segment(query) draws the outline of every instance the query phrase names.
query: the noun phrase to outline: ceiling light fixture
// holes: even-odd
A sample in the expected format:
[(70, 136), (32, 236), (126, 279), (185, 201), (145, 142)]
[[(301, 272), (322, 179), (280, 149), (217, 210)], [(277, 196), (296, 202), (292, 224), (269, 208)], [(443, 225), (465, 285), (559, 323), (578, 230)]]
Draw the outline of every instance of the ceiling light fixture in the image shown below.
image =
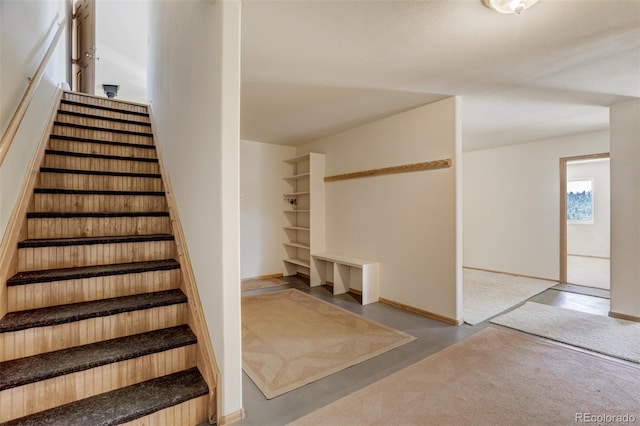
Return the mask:
[(483, 4), (489, 8), (490, 8), (504, 14), (514, 14), (512, 13), (520, 14), (524, 10), (534, 5), (539, 0), (482, 0)]

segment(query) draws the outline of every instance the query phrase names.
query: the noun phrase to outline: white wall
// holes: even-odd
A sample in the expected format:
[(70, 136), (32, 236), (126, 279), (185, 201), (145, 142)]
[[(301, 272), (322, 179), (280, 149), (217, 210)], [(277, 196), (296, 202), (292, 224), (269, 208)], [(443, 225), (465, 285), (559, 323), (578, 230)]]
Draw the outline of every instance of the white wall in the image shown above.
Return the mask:
[(610, 184), (609, 159), (602, 159), (594, 161), (567, 163), (567, 175), (568, 179), (577, 178), (593, 178), (593, 183), (594, 221), (590, 224), (567, 224), (567, 253), (571, 255), (596, 256), (609, 258), (610, 254)]
[(609, 152), (609, 139), (607, 130), (498, 148), (464, 153), (464, 204), (464, 248), (463, 261), (465, 266), (539, 277), (555, 280), (559, 279), (559, 200), (560, 184), (559, 159), (563, 157)]
[(240, 327), (239, 169), (240, 3), (236, 1), (213, 2), (197, 1), (171, 2), (151, 2), (149, 65), (149, 94), (158, 127), (154, 130), (171, 179), (209, 331), (222, 378), (222, 416), (234, 413), (242, 408), (241, 334)]
[(326, 183), (326, 248), (329, 252), (353, 257), (380, 261), (380, 296), (452, 319), (461, 319), (462, 314), (458, 300), (461, 296), (460, 269), (458, 264), (457, 241), (459, 234), (459, 221), (456, 212), (459, 207), (459, 186), (456, 177), (460, 156), (459, 98), (449, 98), (331, 136), (300, 147), (298, 153), (317, 152), (326, 154), (326, 175), (331, 175), (412, 163), (452, 158), (455, 166), (447, 169), (380, 176)]
[(248, 278), (282, 273), (282, 180), (281, 165), (282, 160), (295, 156), (296, 148), (258, 142), (242, 140), (240, 144), (240, 192), (241, 264), (241, 278)]
[(636, 100), (610, 106), (611, 157), (611, 263), (611, 312), (632, 316), (640, 321), (640, 101)]
[[(52, 40), (58, 27), (57, 22), (69, 14), (69, 2), (40, 0), (26, 1), (6, 1), (2, 0), (0, 7), (0, 131), (4, 132), (28, 85), (27, 77), (33, 76)], [(35, 150), (47, 125), (46, 119), (50, 110), (57, 85), (62, 82), (68, 82), (68, 29), (65, 29), (37, 90), (26, 115), (0, 170), (0, 234), (4, 234), (6, 226), (16, 202), (28, 167), (35, 154)]]
[(149, 0), (96, 0), (96, 56), (101, 59), (95, 61), (95, 95), (105, 96), (102, 84), (116, 84), (120, 85), (117, 98), (144, 103), (148, 103), (147, 88), (147, 69), (149, 26)]

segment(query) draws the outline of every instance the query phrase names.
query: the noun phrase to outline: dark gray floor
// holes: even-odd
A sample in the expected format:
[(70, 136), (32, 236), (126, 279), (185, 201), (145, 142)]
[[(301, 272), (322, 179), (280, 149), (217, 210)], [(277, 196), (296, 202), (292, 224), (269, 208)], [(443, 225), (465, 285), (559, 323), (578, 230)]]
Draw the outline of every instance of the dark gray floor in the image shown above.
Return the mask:
[[(249, 377), (243, 374), (243, 402), (246, 418), (239, 424), (244, 425), (274, 426), (286, 424), (416, 362), (469, 336), (488, 326), (488, 321), (472, 326), (465, 324), (461, 326), (453, 326), (390, 306), (379, 303), (362, 306), (349, 294), (333, 296), (328, 288), (322, 287), (309, 288), (307, 281), (298, 277), (284, 277), (290, 285), (242, 293), (248, 295), (280, 290), (291, 287), (313, 295), (341, 307), (417, 337), (414, 341), (388, 352), (268, 401)], [(565, 292), (550, 289), (528, 300), (573, 309), (596, 314), (607, 315), (609, 308), (609, 300), (600, 298)]]

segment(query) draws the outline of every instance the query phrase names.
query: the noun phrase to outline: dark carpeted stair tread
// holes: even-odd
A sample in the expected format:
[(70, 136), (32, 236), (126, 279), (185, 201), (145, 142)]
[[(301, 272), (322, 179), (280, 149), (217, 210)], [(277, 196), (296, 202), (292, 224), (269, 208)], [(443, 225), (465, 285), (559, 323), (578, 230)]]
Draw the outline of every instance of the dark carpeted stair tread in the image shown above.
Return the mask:
[(150, 132), (145, 132), (126, 130), (93, 126), (84, 125), (59, 121), (54, 121), (54, 125), (81, 129), (85, 130), (89, 130), (107, 132), (117, 133), (138, 136), (151, 136), (154, 135)]
[(140, 148), (145, 149), (155, 149), (155, 145), (144, 144), (140, 144), (125, 142), (104, 140), (92, 138), (84, 138), (73, 136), (51, 134), (50, 139), (64, 140), (73, 142), (86, 143), (91, 143), (116, 146), (123, 147)]
[(160, 161), (156, 158), (136, 157), (129, 157), (112, 155), (108, 155), (78, 152), (66, 151), (48, 149), (44, 151), (48, 155), (66, 156), (84, 158), (92, 158), (110, 160), (129, 161), (142, 162), (153, 163), (157, 163)]
[(164, 191), (129, 191), (107, 190), (81, 190), (73, 189), (51, 188), (34, 188), (34, 194), (56, 194), (79, 195), (113, 195), (136, 196), (164, 196), (166, 195)]
[(59, 281), (90, 278), (115, 275), (120, 275), (168, 270), (179, 269), (181, 265), (173, 259), (138, 262), (105, 265), (43, 270), (24, 272), (19, 272), (12, 277), (7, 282), (7, 286), (24, 285), (38, 283)]
[(0, 321), (0, 332), (12, 332), (31, 328), (58, 325), (93, 318), (101, 317), (134, 311), (183, 303), (187, 303), (187, 297), (178, 289), (113, 298), (36, 309), (7, 313)]
[(32, 383), (105, 365), (198, 343), (196, 337), (187, 324), (174, 327), (162, 329), (70, 348), (3, 362), (0, 362), (0, 391)]
[(154, 235), (137, 235), (115, 236), (88, 237), (70, 238), (35, 239), (30, 239), (22, 241), (18, 243), (18, 248), (60, 247), (65, 246), (104, 244), (135, 243), (140, 242), (169, 241), (174, 240), (174, 236), (170, 234), (156, 234)]
[(74, 174), (87, 175), (106, 176), (123, 177), (128, 177), (151, 178), (160, 179), (162, 175), (153, 173), (137, 173), (125, 172), (103, 171), (90, 170), (74, 169), (68, 169), (45, 167), (41, 167), (39, 172), (43, 173)]
[(128, 422), (155, 412), (208, 394), (208, 386), (196, 368), (187, 370), (158, 378), (78, 401), (8, 422), (6, 426), (59, 425), (110, 426)]
[(85, 118), (102, 120), (121, 123), (139, 125), (144, 126), (151, 127), (151, 123), (147, 122), (142, 122), (134, 120), (112, 117), (107, 117), (94, 114), (82, 113), (73, 111), (63, 110), (58, 110), (58, 114), (67, 115)]
[(61, 103), (71, 105), (83, 107), (87, 108), (105, 110), (107, 111), (118, 112), (126, 114), (141, 116), (145, 117), (149, 117), (149, 113), (145, 113), (136, 111), (131, 111), (124, 109), (99, 105), (95, 105), (87, 103), (63, 99), (62, 98)]

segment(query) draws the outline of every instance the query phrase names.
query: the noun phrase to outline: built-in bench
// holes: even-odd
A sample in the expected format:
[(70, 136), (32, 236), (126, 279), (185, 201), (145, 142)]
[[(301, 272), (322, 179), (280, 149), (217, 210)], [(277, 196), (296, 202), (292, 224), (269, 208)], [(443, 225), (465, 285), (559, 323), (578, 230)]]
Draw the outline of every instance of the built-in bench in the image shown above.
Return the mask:
[(310, 286), (317, 286), (333, 282), (333, 295), (345, 293), (350, 291), (361, 296), (363, 305), (379, 301), (379, 266), (378, 262), (362, 259), (327, 253), (312, 254)]

